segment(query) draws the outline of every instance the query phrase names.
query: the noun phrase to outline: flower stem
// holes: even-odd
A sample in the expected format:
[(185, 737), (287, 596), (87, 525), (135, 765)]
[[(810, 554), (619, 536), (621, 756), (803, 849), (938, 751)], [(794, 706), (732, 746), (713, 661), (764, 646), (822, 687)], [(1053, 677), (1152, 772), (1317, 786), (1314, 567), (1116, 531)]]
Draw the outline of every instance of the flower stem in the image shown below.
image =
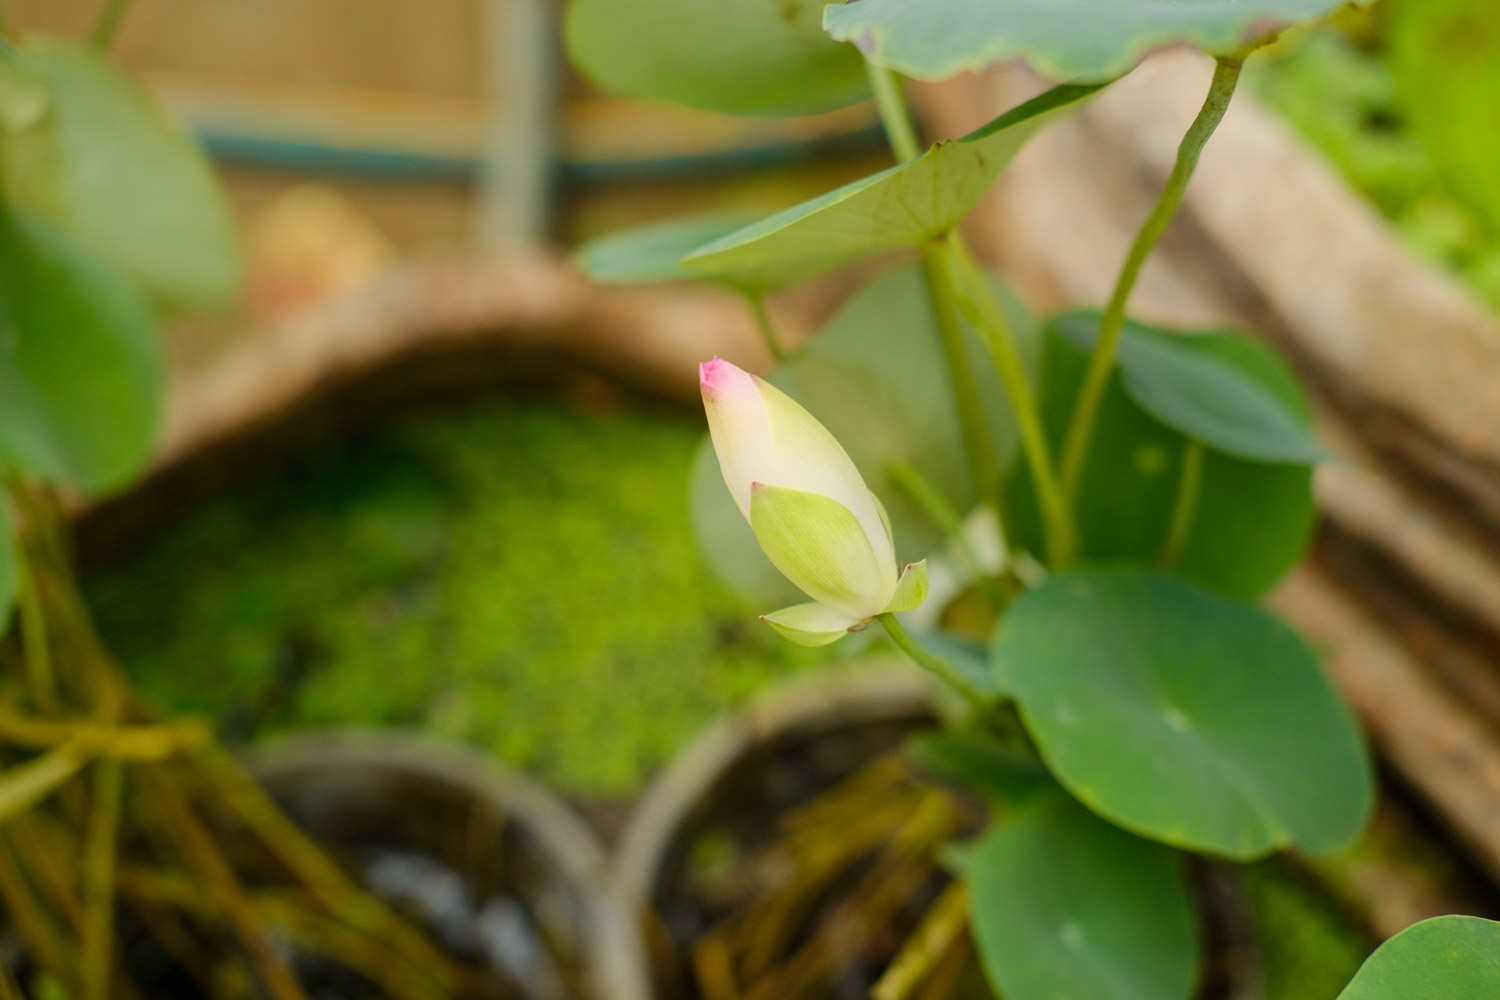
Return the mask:
[(108, 49), (114, 40), (133, 0), (107, 0), (105, 5), (93, 27), (90, 37), (93, 44), (102, 49)]
[(1176, 564), (1190, 534), (1196, 515), (1201, 486), (1204, 457), (1204, 448), (1201, 442), (1195, 439), (1189, 439), (1184, 446), (1178, 490), (1168, 531), (1158, 562), (1161, 568), (1170, 568)]
[(1069, 505), (1074, 502), (1123, 326), (1128, 301), (1145, 263), (1179, 207), (1204, 148), (1224, 118), (1240, 77), (1244, 57), (1218, 59), (1209, 93), (1199, 113), (1180, 144), (1174, 168), (1154, 208), (1137, 235), (1123, 265), (1100, 324), (1100, 329), (1068, 428), (1062, 456), (1062, 483)]
[[(1059, 484), (1037, 403), (1010, 332), (1008, 322), (987, 280), (973, 260), (958, 234), (953, 233), (944, 245), (950, 264), (944, 269), (960, 307), (987, 344), (1016, 417), (1022, 448), (1031, 471), (1046, 530), (1049, 563), (1054, 569), (1066, 566), (1072, 559), (1075, 547), (1075, 532), (1070, 512)], [(962, 283), (953, 280), (954, 269), (962, 271)]]
[(894, 73), (867, 60), (866, 67), (874, 97), (888, 141), (896, 157), (903, 162), (916, 158), (920, 151), (920, 144), (903, 95), (900, 83)]
[(887, 466), (887, 476), (908, 495), (954, 544), (977, 584), (997, 611), (1005, 606), (1006, 600), (992, 576), (988, 574), (978, 553), (965, 535), (959, 515), (925, 475), (909, 463), (895, 462)]
[(745, 291), (743, 294), (752, 314), (757, 328), (768, 351), (774, 360), (779, 363), (787, 358), (787, 353), (765, 306), (763, 294), (756, 291)]
[(950, 663), (919, 645), (900, 623), (893, 613), (886, 612), (878, 616), (879, 621), (895, 644), (919, 666), (936, 676), (968, 701), (978, 710), (988, 710), (991, 701), (973, 687)]

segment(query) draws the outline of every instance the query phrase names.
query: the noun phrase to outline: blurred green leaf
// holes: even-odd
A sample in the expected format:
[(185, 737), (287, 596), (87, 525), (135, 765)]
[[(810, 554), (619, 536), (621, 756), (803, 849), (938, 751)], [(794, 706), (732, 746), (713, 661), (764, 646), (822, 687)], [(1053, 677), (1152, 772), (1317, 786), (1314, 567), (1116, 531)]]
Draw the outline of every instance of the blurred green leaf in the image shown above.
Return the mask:
[[(884, 505), (891, 520), (899, 559), (910, 563), (933, 553), (944, 541), (940, 527), (888, 474), (893, 462), (914, 467), (955, 510), (967, 513), (980, 499), (968, 471), (961, 430), (921, 268), (913, 262), (890, 268), (860, 289), (797, 355), (777, 367), (770, 380), (800, 403), (838, 439)], [(798, 599), (773, 582), (770, 569), (723, 484), (707, 443), (695, 463), (691, 492), (694, 525), (713, 566), (730, 586), (758, 604), (775, 607)], [(991, 435), (1002, 469), (1016, 457), (1017, 440), (1005, 393), (978, 335), (963, 327), (969, 362), (978, 382)], [(997, 280), (994, 285), (1028, 368), (1035, 368), (1038, 337), (1035, 320), (1013, 292)]]
[(682, 268), (680, 262), (683, 257), (729, 233), (742, 228), (753, 220), (744, 216), (713, 215), (675, 219), (632, 228), (592, 240), (580, 247), (574, 256), (579, 266), (593, 281), (608, 284), (628, 284), (695, 279), (699, 276)]
[(1417, 923), (1383, 944), (1361, 968), (1337, 1000), (1450, 1000), (1500, 997), (1500, 924), (1474, 916), (1440, 916)]
[(90, 250), (139, 284), (154, 302), (170, 310), (199, 310), (225, 305), (237, 293), (241, 275), (240, 249), (228, 203), (199, 147), (177, 130), (136, 84), (113, 67), (97, 49), (82, 43), (31, 36), (18, 54), (24, 70), (47, 85), (52, 97), (49, 113), (27, 132), (24, 145), (9, 151), (4, 164), (6, 195), (16, 204), (54, 219)]
[(1055, 79), (1107, 80), (1122, 75), (1151, 50), (1175, 43), (1188, 43), (1215, 54), (1230, 54), (1278, 27), (1323, 16), (1343, 5), (1345, 0), (1058, 0), (1047, 3), (1025, 0), (862, 0), (826, 8), (824, 23), (833, 38), (854, 42), (875, 62), (914, 77), (934, 80), (1008, 60), (1024, 59), (1045, 76)]
[(1006, 805), (1013, 805), (1043, 790), (1057, 787), (1044, 767), (1036, 760), (999, 746), (992, 741), (973, 735), (944, 731), (921, 733), (909, 741), (906, 747), (918, 765), (942, 778), (986, 794)]
[[(1328, 457), (1311, 433), (1306, 406), (1289, 373), (1274, 356), (1246, 337), (1215, 333), (1174, 333), (1136, 322), (1126, 323), (1116, 352), (1127, 393), (1142, 409), (1163, 423), (1221, 453), (1252, 461), (1285, 464), (1313, 464)], [(1081, 311), (1056, 318), (1051, 327), (1081, 351), (1091, 352), (1098, 336), (1100, 314)], [(1292, 392), (1276, 392), (1272, 385), (1290, 381)]]
[(1103, 822), (1057, 790), (1035, 798), (998, 820), (976, 845), (958, 854), (968, 885), (975, 943), (986, 973), (996, 992), (1009, 1000), (1183, 1000), (1192, 995), (1199, 964), (1198, 930), (1179, 854), (1130, 835)]
[(1387, 0), (1387, 58), (1395, 80), (1398, 96), (1413, 130), (1437, 164), (1450, 186), (1486, 219), (1492, 230), (1500, 233), (1500, 185), (1495, 177), (1500, 156), (1500, 12), (1492, 0)]
[(17, 60), (13, 49), (0, 39), (0, 131), (15, 131), (27, 128), (36, 123), (46, 112), (50, 98), (46, 85), (26, 71)]
[[(1252, 462), (1208, 450), (1204, 457), (1196, 511), (1173, 568), (1177, 575), (1231, 595), (1248, 599), (1261, 596), (1303, 557), (1315, 522), (1311, 470), (1305, 465)], [(1186, 436), (1147, 413), (1132, 396), (1117, 369), (1107, 388), (1075, 505), (1083, 558), (1091, 562), (1155, 563), (1164, 548), (1178, 495)], [(1276, 397), (1306, 428), (1310, 409), (1294, 377), (1269, 349), (1250, 338), (1225, 334), (1197, 334), (1192, 340)], [(1040, 397), (1046, 429), (1055, 447), (1060, 447), (1087, 364), (1087, 357), (1051, 322), (1045, 329)], [(1007, 488), (1007, 526), (1013, 543), (1041, 552), (1043, 532), (1027, 470), (1019, 466)]]
[(1057, 574), (1016, 600), (995, 635), (991, 663), (1016, 698), (1026, 724), (1057, 780), (1091, 809), (1128, 830), (1173, 846), (1247, 860), (1290, 845), (1317, 854), (1343, 848), (1362, 830), (1373, 806), (1373, 773), (1352, 716), (1329, 683), (1307, 643), (1286, 625), (1256, 608), (1220, 597), (1171, 577), (1146, 571), (1123, 570)]
[(916, 159), (859, 180), (770, 217), (704, 246), (684, 259), (683, 268), (706, 277), (717, 277), (750, 287), (766, 289), (805, 279), (822, 272), (884, 251), (919, 245), (942, 236), (954, 228), (981, 198), (998, 175), (1034, 133), (1096, 91), (1097, 87), (1060, 86), (1022, 105), (963, 138), (937, 144)]
[(0, 209), (0, 463), (95, 494), (119, 486), (137, 473), (149, 459), (161, 418), (165, 383), (164, 365), (151, 313), (134, 288), (51, 225)]
[(820, 28), (821, 1), (792, 0), (573, 0), (566, 13), (565, 36), (571, 59), (602, 88), (622, 96), (675, 102), (704, 110), (749, 115), (784, 115), (830, 110), (865, 99), (868, 92), (866, 75), (858, 51), (829, 39)]

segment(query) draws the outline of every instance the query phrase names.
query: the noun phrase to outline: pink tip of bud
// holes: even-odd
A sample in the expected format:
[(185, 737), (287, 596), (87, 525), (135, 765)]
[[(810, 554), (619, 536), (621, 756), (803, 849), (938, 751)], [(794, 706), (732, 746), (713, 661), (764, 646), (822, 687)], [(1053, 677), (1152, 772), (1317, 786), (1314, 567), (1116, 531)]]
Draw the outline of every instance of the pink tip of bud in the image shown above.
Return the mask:
[(728, 361), (716, 357), (710, 361), (702, 363), (699, 368), (700, 386), (704, 394), (717, 395), (739, 387), (753, 385), (752, 379), (747, 373)]

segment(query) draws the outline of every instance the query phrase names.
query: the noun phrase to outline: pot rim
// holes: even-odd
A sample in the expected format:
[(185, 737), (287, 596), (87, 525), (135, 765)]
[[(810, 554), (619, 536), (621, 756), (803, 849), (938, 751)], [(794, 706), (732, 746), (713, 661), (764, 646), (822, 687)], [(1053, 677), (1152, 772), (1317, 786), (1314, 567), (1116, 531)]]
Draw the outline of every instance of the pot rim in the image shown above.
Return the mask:
[(811, 734), (843, 725), (877, 722), (926, 714), (937, 716), (928, 676), (897, 658), (878, 657), (774, 685), (745, 706), (720, 717), (675, 756), (636, 802), (615, 854), (614, 884), (634, 913), (648, 912), (662, 866), (676, 837), (692, 820), (700, 803), (734, 764), (758, 746), (798, 731)]
[(394, 733), (364, 726), (297, 733), (242, 755), (251, 774), (264, 785), (292, 781), (309, 774), (334, 770), (381, 770), (431, 779), (461, 791), (500, 813), (519, 820), (532, 831), (540, 849), (553, 860), (564, 879), (573, 886), (582, 905), (593, 943), (583, 958), (593, 994), (600, 1000), (647, 1000), (651, 996), (643, 942), (613, 878), (604, 847), (578, 815), (552, 792), (479, 752), (421, 733)]

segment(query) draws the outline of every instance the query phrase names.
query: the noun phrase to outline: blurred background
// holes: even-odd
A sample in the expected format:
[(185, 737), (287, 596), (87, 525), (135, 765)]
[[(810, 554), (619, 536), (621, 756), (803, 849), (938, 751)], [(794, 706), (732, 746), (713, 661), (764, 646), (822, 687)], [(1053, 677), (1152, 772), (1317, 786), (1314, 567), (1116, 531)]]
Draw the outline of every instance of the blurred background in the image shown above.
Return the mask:
[[(771, 684), (862, 650), (806, 651), (779, 641), (698, 546), (688, 484), (704, 430), (694, 399), (693, 364), (717, 352), (754, 368), (768, 362), (736, 297), (693, 286), (593, 288), (567, 262), (571, 248), (627, 225), (704, 211), (768, 214), (891, 163), (870, 105), (805, 118), (739, 119), (605, 96), (568, 65), (559, 43), (560, 4), (516, 0), (137, 0), (112, 51), (213, 156), (233, 203), (247, 263), (245, 294), (231, 311), (167, 326), (173, 385), (162, 459), (143, 485), (77, 515), (86, 589), (102, 631), (146, 695), (170, 711), (208, 715), (235, 744), (344, 725), (409, 727), (473, 746), (563, 792), (608, 835), (650, 777), (707, 724)], [(1257, 60), (1238, 124), (1204, 162), (1219, 197), (1190, 204), (1142, 286), (1142, 311), (1173, 322), (1254, 325), (1314, 381), (1320, 413), (1353, 462), (1318, 483), (1324, 514), (1312, 580), (1277, 600), (1338, 657), (1334, 672), (1368, 722), (1396, 792), (1390, 843), (1336, 862), (1332, 898), (1278, 868), (1256, 885), (1259, 920), (1293, 930), (1277, 939), (1275, 997), (1327, 996), (1364, 954), (1371, 934), (1451, 890), (1493, 901), (1499, 856), (1500, 764), (1500, 570), (1489, 555), (1500, 519), (1500, 220), (1492, 160), (1500, 135), (1500, 9), (1446, 27), (1388, 1), (1288, 37)], [(975, 216), (974, 242), (1041, 308), (1098, 300), (1197, 92), (1196, 65), (1168, 52), (1109, 95), (1117, 103), (1043, 137)], [(917, 90), (916, 104), (933, 138), (980, 123), (1037, 86), (1014, 68)], [(853, 286), (847, 274), (777, 296), (770, 310), (794, 341), (808, 336)], [(15, 30), (83, 34), (98, 12), (94, 0), (6, 0)], [(1464, 767), (1434, 763), (1412, 734), (1460, 733)], [(1371, 918), (1370, 907), (1397, 884), (1409, 907)], [(1389, 874), (1415, 868), (1417, 890)]]

